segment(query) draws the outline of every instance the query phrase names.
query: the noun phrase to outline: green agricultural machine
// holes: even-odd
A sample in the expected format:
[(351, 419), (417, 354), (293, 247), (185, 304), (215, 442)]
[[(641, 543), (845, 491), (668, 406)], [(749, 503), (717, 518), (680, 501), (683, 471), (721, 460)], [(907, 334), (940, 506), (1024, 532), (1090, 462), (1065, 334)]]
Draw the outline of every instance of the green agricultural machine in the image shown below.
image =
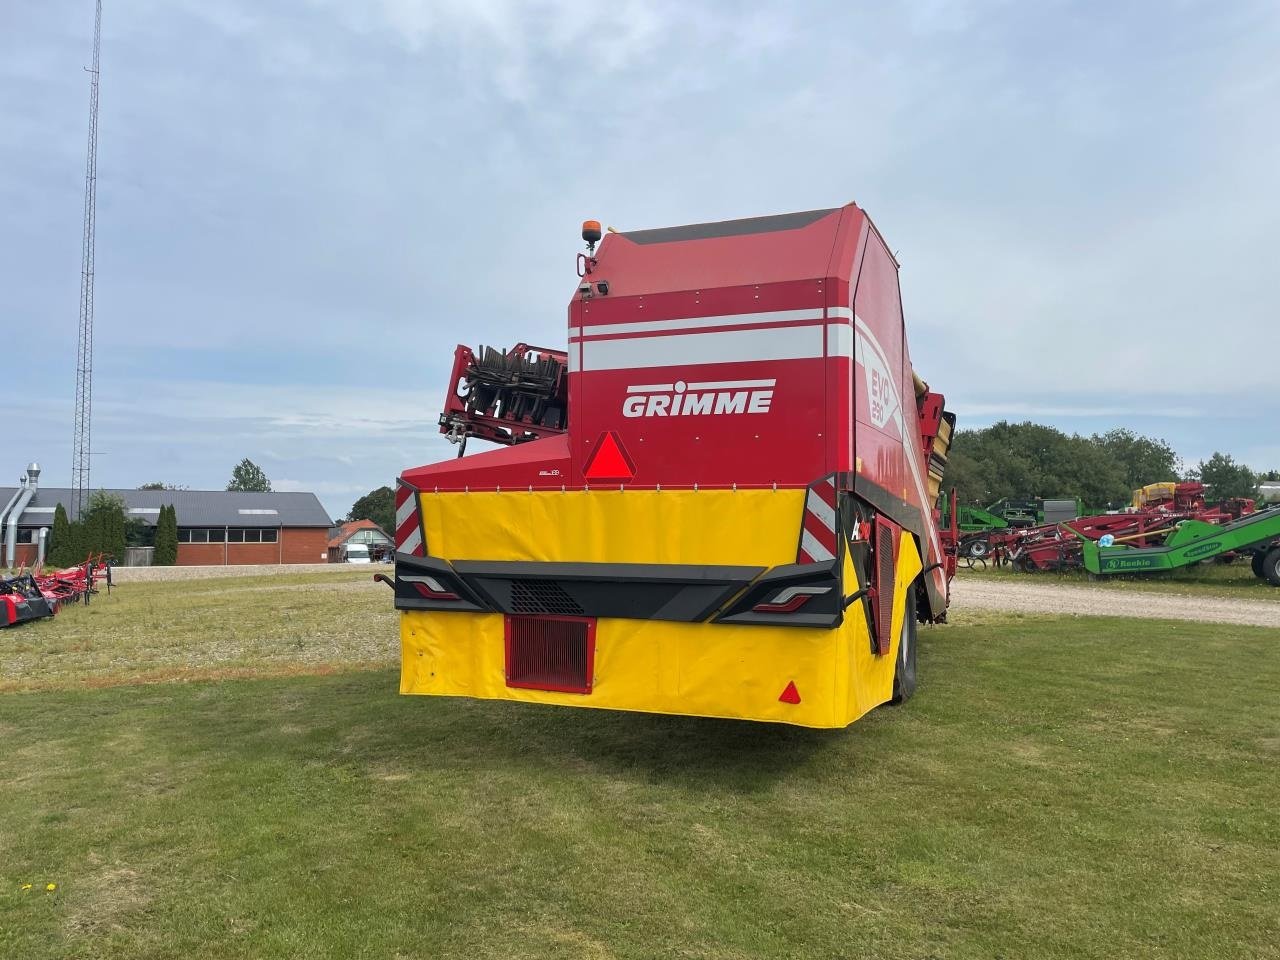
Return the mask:
[(1230, 554), (1251, 554), (1253, 573), (1274, 586), (1280, 586), (1280, 505), (1269, 509), (1247, 514), (1229, 523), (1217, 524), (1193, 520), (1182, 520), (1161, 546), (1138, 548), (1110, 542), (1105, 536), (1096, 542), (1082, 537), (1083, 563), (1091, 575), (1144, 574), (1177, 569)]

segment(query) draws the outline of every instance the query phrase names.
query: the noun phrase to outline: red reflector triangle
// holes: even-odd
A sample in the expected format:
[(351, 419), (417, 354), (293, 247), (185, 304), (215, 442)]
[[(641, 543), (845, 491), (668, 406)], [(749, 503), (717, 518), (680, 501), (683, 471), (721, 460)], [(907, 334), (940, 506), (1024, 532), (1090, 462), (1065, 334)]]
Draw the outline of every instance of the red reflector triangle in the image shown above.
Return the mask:
[(779, 697), (779, 701), (790, 704), (797, 704), (801, 702), (801, 698), (795, 685), (794, 681), (790, 681)]
[(596, 445), (596, 449), (589, 458), (584, 469), (584, 478), (591, 480), (629, 480), (635, 476), (635, 466), (614, 430), (602, 433)]

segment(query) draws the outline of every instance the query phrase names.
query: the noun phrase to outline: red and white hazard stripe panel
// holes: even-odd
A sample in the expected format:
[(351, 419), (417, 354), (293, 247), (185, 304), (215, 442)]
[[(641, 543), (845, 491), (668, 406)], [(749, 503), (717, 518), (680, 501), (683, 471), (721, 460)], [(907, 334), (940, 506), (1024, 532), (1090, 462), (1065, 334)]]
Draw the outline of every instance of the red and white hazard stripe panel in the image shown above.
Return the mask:
[(395, 539), (397, 552), (421, 556), (425, 556), (425, 548), (419, 512), (418, 492), (412, 487), (402, 481), (398, 481), (395, 500), (396, 506)]
[(837, 554), (837, 495), (833, 475), (821, 479), (810, 485), (807, 492), (801, 534), (797, 554), (797, 563), (815, 563), (834, 559)]

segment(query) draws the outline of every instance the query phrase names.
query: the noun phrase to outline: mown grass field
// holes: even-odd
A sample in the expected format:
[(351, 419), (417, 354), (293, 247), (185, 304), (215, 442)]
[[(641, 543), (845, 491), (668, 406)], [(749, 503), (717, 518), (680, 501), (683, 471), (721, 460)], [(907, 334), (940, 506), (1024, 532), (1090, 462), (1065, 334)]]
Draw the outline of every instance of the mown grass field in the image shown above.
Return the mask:
[[(958, 613), (955, 625), (921, 632), (922, 690), (906, 708), (882, 708), (842, 733), (774, 726), (397, 696), (389, 593), (353, 578), (318, 586), (307, 579), (134, 585), (38, 628), (0, 633), (0, 666), (9, 689), (0, 702), (0, 957), (845, 958), (1280, 957), (1280, 635), (1258, 628)], [(182, 676), (185, 662), (197, 681), (136, 683)]]
[(1186, 596), (1207, 596), (1266, 601), (1280, 603), (1280, 590), (1252, 573), (1248, 557), (1229, 564), (1207, 562), (1191, 567), (1150, 575), (1108, 576), (1092, 582), (1084, 570), (1050, 572), (1021, 573), (1010, 566), (980, 566), (970, 569), (961, 565), (958, 575), (971, 578), (996, 579), (1006, 581), (1029, 577), (1038, 582), (1046, 582), (1087, 585), (1097, 589), (1165, 593)]
[(391, 606), (389, 589), (371, 581), (377, 567), (346, 573), (297, 574), (251, 578), (198, 579), (118, 585), (108, 597), (104, 589), (88, 606), (73, 606), (57, 617), (0, 633), (0, 690), (111, 686), (124, 683), (273, 676), (390, 665), (398, 655), (397, 615)]

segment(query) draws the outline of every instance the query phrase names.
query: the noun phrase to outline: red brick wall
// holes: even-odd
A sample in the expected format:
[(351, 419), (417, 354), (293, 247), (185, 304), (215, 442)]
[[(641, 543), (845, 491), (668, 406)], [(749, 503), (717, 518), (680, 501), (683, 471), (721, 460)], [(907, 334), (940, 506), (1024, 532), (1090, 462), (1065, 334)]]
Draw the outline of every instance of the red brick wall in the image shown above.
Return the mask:
[(282, 530), (283, 563), (328, 563), (328, 530), (324, 528), (296, 528)]
[(248, 564), (275, 564), (281, 562), (281, 543), (234, 543), (228, 544), (228, 562), (233, 565)]
[(328, 532), (326, 528), (287, 528), (281, 530), (278, 543), (178, 544), (177, 565), (269, 564), (284, 563), (327, 563)]
[(224, 561), (224, 544), (197, 544), (179, 543), (177, 550), (176, 565), (222, 565)]

